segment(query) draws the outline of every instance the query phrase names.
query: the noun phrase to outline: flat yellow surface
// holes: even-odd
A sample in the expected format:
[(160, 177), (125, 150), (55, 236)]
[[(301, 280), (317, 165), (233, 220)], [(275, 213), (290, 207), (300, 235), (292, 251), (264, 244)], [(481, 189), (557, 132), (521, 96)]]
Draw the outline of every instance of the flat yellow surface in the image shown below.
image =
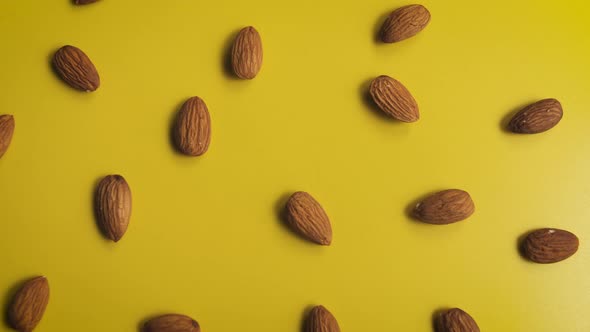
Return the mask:
[[(204, 332), (250, 331), (265, 332), (299, 332), (304, 309), (322, 303), (336, 316), (343, 331), (431, 331), (431, 314), (442, 307), (460, 307), (473, 315), (483, 331), (590, 332), (590, 245), (590, 136), (588, 132), (590, 120), (590, 5), (584, 0), (559, 2), (546, 0), (476, 2), (467, 0), (423, 1), (433, 15), (430, 25), (415, 38), (396, 44), (378, 44), (374, 37), (386, 13), (408, 2), (385, 0), (353, 1), (272, 1), (106, 0), (79, 8), (65, 0), (0, 1), (1, 79), (0, 113), (15, 114), (16, 128), (12, 144), (0, 163), (0, 289), (5, 303), (11, 290), (21, 279), (40, 274), (49, 277), (51, 300), (38, 331), (134, 331), (145, 318), (168, 311), (187, 314), (199, 321)], [(92, 214), (92, 193), (99, 177), (113, 173), (125, 175), (133, 194), (133, 213), (128, 232), (118, 244), (105, 240), (98, 231)], [(333, 222), (334, 238), (332, 247), (320, 247), (304, 241), (287, 230), (277, 217), (286, 195), (297, 190), (308, 191), (321, 202)], [(209, 151), (200, 158), (188, 158), (173, 151), (169, 138), (171, 120), (184, 100), (196, 94), (205, 100), (211, 113), (213, 134)], [(477, 212), (465, 222), (440, 227), (413, 222), (406, 214), (407, 206), (425, 193), (444, 188), (462, 188), (472, 193)], [(581, 239), (578, 254), (556, 265), (538, 265), (522, 260), (517, 251), (517, 238), (538, 226), (569, 229)], [(379, 74), (391, 75), (405, 84), (420, 104), (421, 120), (407, 125), (386, 119), (374, 111), (365, 98), (368, 81)], [(96, 93), (80, 93), (68, 87), (53, 74), (48, 62), (54, 51), (66, 43), (84, 49), (99, 70), (103, 84)], [(510, 135), (500, 127), (506, 115), (529, 102), (548, 97), (558, 98), (564, 106), (564, 120), (550, 132), (527, 136)], [(258, 28), (264, 44), (264, 65), (254, 81), (234, 80), (224, 68), (224, 58), (236, 32), (248, 24)]]

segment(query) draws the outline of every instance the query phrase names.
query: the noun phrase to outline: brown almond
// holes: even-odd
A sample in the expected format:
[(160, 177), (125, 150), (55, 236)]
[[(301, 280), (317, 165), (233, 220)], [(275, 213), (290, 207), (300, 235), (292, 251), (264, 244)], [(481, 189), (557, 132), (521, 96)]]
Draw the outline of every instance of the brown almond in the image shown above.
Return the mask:
[(341, 332), (337, 321), (333, 315), (324, 307), (320, 305), (321, 306), (315, 306), (310, 312), (304, 324), (304, 332)]
[(405, 86), (395, 79), (385, 75), (381, 75), (373, 80), (370, 85), (369, 92), (373, 100), (380, 109), (386, 114), (402, 122), (416, 122), (420, 117), (418, 105), (414, 98)]
[(576, 235), (568, 231), (550, 228), (542, 228), (534, 231), (528, 234), (524, 240), (522, 249), (525, 256), (533, 262), (542, 263), (554, 263), (564, 260), (577, 252), (579, 244), (579, 240)]
[(95, 198), (95, 207), (98, 223), (106, 237), (115, 242), (119, 241), (125, 233), (129, 224), (131, 213), (132, 200), (130, 188), (124, 178), (119, 175), (108, 175), (101, 180), (98, 185)]
[(16, 293), (13, 298), (8, 310), (8, 320), (11, 326), (18, 331), (23, 332), (29, 332), (34, 330), (42, 318), (49, 300), (49, 285), (47, 280), (44, 276), (40, 276), (31, 279), (25, 282)]
[(469, 314), (462, 310), (458, 308), (453, 308), (442, 313), (437, 319), (435, 323), (437, 332), (481, 332), (477, 324), (473, 318)]
[(544, 132), (554, 127), (559, 123), (563, 116), (563, 112), (562, 107), (559, 101), (555, 99), (544, 99), (527, 106), (518, 112), (510, 121), (508, 127), (511, 131), (515, 133), (532, 134)]
[(166, 314), (153, 318), (146, 322), (141, 332), (200, 332), (200, 327), (197, 321), (185, 315), (177, 314)]
[(53, 60), (53, 65), (57, 73), (67, 84), (76, 89), (89, 92), (94, 91), (100, 86), (100, 79), (97, 71), (93, 63), (83, 51), (76, 47), (67, 45), (59, 49), (55, 54)]
[(421, 221), (432, 224), (448, 224), (463, 220), (472, 215), (475, 209), (474, 203), (469, 194), (465, 191), (457, 189), (449, 189), (434, 193), (426, 198), (415, 206), (413, 213), (414, 217)]
[(423, 6), (418, 4), (414, 4), (398, 8), (391, 13), (385, 21), (381, 29), (381, 40), (386, 43), (392, 43), (402, 41), (415, 35), (424, 29), (430, 21), (431, 16), (429, 11)]
[(263, 57), (262, 43), (261, 38), (257, 30), (254, 27), (250, 26), (242, 29), (238, 34), (233, 44), (231, 52), (231, 61), (234, 72), (239, 78), (246, 79), (253, 79), (261, 69)]
[(100, 0), (74, 0), (74, 4), (79, 5), (84, 5), (93, 3), (98, 1)]
[(0, 115), (0, 158), (4, 155), (8, 148), (11, 142), (13, 136), (15, 125), (14, 117), (11, 115), (4, 114), (6, 115)]
[(307, 239), (315, 243), (322, 245), (330, 245), (332, 240), (332, 228), (328, 217), (321, 205), (309, 194), (305, 192), (296, 192), (288, 199), (286, 206), (287, 221), (293, 230)]
[(210, 143), (211, 133), (211, 121), (207, 106), (203, 100), (198, 97), (192, 97), (185, 102), (178, 114), (176, 120), (173, 134), (176, 147), (183, 154), (191, 156), (199, 156), (205, 153), (208, 149)]

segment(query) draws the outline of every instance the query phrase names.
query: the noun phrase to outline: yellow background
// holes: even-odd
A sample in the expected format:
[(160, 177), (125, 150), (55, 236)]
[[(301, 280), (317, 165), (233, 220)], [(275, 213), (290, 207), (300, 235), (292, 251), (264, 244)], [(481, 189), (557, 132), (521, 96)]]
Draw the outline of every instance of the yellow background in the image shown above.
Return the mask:
[[(305, 308), (321, 303), (335, 314), (343, 331), (430, 331), (433, 311), (457, 305), (473, 315), (483, 331), (590, 331), (589, 223), (590, 213), (589, 97), (590, 79), (590, 7), (586, 1), (423, 1), (433, 16), (430, 25), (415, 38), (396, 44), (377, 44), (375, 34), (387, 13), (408, 2), (385, 0), (355, 1), (225, 1), (106, 0), (79, 8), (65, 0), (0, 1), (1, 78), (0, 113), (15, 114), (16, 128), (12, 144), (0, 163), (0, 289), (5, 297), (21, 279), (42, 273), (50, 279), (51, 299), (38, 331), (135, 331), (145, 317), (175, 311), (198, 319), (204, 332), (251, 331), (298, 332)], [(110, 243), (99, 234), (92, 213), (92, 193), (99, 177), (112, 173), (124, 174), (133, 192), (133, 211), (130, 227), (120, 243)], [(291, 234), (276, 216), (289, 192), (307, 190), (322, 203), (332, 222), (335, 237), (331, 248), (312, 245)], [(182, 102), (195, 94), (207, 101), (213, 123), (210, 150), (202, 157), (190, 158), (175, 153), (169, 141), (170, 123)], [(439, 227), (414, 222), (404, 213), (409, 205), (425, 193), (444, 188), (462, 188), (472, 193), (477, 212), (465, 222)], [(577, 234), (582, 242), (577, 255), (556, 265), (539, 265), (525, 262), (516, 251), (518, 237), (537, 227), (561, 227)], [(368, 81), (379, 74), (391, 75), (405, 84), (420, 104), (421, 120), (407, 125), (386, 119), (371, 109), (365, 98)], [(78, 46), (88, 54), (99, 70), (103, 84), (96, 93), (80, 93), (66, 86), (53, 73), (48, 63), (54, 51), (65, 43)], [(500, 128), (507, 114), (528, 103), (546, 97), (558, 98), (564, 106), (563, 122), (547, 133), (528, 136), (511, 135)], [(254, 81), (234, 80), (224, 69), (225, 54), (236, 32), (248, 24), (258, 28), (264, 44), (264, 65)]]

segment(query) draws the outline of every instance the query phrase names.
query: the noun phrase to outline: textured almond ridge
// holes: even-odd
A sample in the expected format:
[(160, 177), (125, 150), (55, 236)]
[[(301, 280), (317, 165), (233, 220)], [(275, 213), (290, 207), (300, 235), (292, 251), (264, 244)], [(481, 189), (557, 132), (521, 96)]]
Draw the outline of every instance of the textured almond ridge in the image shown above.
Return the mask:
[(472, 215), (475, 209), (474, 203), (469, 194), (465, 191), (457, 189), (448, 189), (433, 194), (429, 196), (421, 202), (417, 204), (413, 212), (414, 217), (421, 221), (433, 224), (447, 224), (463, 220)]
[(526, 257), (532, 261), (539, 263), (555, 263), (566, 259), (577, 252), (579, 245), (579, 240), (576, 235), (568, 231), (557, 229), (546, 228), (542, 229), (536, 230), (528, 234), (523, 243), (523, 252)]
[(58, 74), (67, 84), (76, 89), (83, 91), (95, 91), (100, 85), (100, 79), (97, 71), (94, 65), (85, 53), (81, 50), (73, 46), (67, 45), (59, 49), (55, 54), (53, 60), (53, 66)]
[(4, 114), (6, 115), (0, 115), (0, 158), (4, 155), (8, 148), (11, 142), (13, 136), (15, 125), (14, 117), (11, 115)]
[(119, 175), (108, 175), (99, 182), (96, 193), (95, 200), (95, 206), (98, 222), (106, 236), (111, 240), (115, 242), (119, 241), (125, 233), (129, 224), (131, 213), (131, 207), (132, 201), (130, 189), (125, 179)]
[(234, 42), (231, 53), (231, 61), (234, 72), (239, 78), (246, 79), (253, 79), (261, 69), (263, 57), (262, 43), (261, 38), (257, 30), (253, 27), (249, 26), (240, 31)]
[(197, 321), (185, 315), (177, 314), (166, 314), (154, 318), (145, 323), (142, 332), (200, 332), (200, 327)]
[(469, 314), (462, 310), (458, 308), (453, 308), (441, 314), (436, 321), (436, 332), (481, 332), (477, 324), (473, 318)]
[(40, 276), (31, 279), (24, 283), (14, 296), (8, 310), (8, 319), (11, 326), (18, 331), (23, 332), (31, 332), (38, 324), (42, 318), (49, 300), (49, 285), (47, 280), (44, 276)]
[(199, 156), (205, 153), (208, 149), (211, 137), (211, 121), (207, 106), (203, 100), (198, 97), (192, 97), (185, 102), (178, 114), (174, 129), (174, 139), (177, 149), (185, 155), (194, 156)]
[(562, 107), (559, 101), (555, 99), (544, 99), (527, 106), (518, 112), (511, 120), (508, 127), (512, 132), (528, 134), (540, 133), (551, 129), (559, 123), (563, 116), (563, 112)]
[(292, 229), (307, 239), (315, 243), (322, 245), (330, 245), (332, 241), (332, 228), (328, 217), (321, 205), (309, 194), (305, 192), (295, 192), (289, 199), (286, 205), (287, 220)]
[(414, 4), (398, 8), (392, 12), (385, 21), (381, 29), (381, 38), (383, 42), (388, 43), (398, 42), (413, 36), (424, 29), (429, 23), (431, 16), (429, 11), (423, 6), (418, 4)]
[(414, 122), (418, 120), (420, 116), (417, 102), (405, 86), (398, 81), (386, 75), (382, 75), (374, 79), (371, 83), (369, 88), (369, 92), (373, 100), (380, 109), (386, 114), (402, 122)]
[(341, 332), (337, 321), (333, 315), (324, 307), (320, 305), (321, 306), (315, 306), (310, 312), (305, 322), (304, 327), (304, 332)]
[(84, 5), (93, 3), (98, 1), (100, 0), (74, 0), (74, 4), (79, 5)]

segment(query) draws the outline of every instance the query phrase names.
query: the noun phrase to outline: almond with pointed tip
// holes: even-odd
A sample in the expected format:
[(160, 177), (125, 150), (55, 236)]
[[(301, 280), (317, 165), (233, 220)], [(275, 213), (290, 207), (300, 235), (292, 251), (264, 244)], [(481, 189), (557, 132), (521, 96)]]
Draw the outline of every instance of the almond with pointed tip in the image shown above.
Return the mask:
[(577, 236), (570, 232), (565, 230), (549, 228), (542, 228), (534, 231), (528, 234), (525, 239), (522, 247), (524, 255), (533, 262), (545, 264), (558, 262), (568, 258), (577, 252), (579, 245), (579, 240)]
[(401, 41), (409, 38), (415, 35), (424, 29), (429, 23), (431, 16), (429, 11), (423, 6), (418, 4), (414, 4), (398, 8), (391, 13), (385, 21), (381, 29), (381, 40), (386, 43), (392, 43)]
[(11, 142), (13, 136), (15, 125), (14, 117), (11, 115), (5, 114), (0, 116), (0, 158), (4, 155), (8, 148)]
[(341, 332), (337, 321), (333, 315), (323, 306), (319, 305), (314, 307), (309, 313), (304, 325), (304, 332)]
[(100, 78), (95, 66), (86, 54), (77, 47), (66, 45), (59, 49), (55, 54), (53, 58), (53, 67), (62, 80), (75, 89), (88, 92), (95, 91), (100, 85)]
[(262, 43), (261, 38), (257, 30), (254, 27), (250, 26), (242, 29), (238, 34), (233, 44), (231, 52), (231, 62), (234, 73), (240, 78), (245, 79), (254, 79), (260, 70), (262, 65), (263, 55)]
[(124, 235), (128, 227), (130, 221), (132, 201), (130, 188), (124, 178), (119, 175), (108, 175), (101, 180), (97, 187), (95, 198), (95, 207), (98, 223), (106, 237), (117, 243)]
[(402, 122), (414, 122), (418, 120), (420, 116), (417, 102), (405, 86), (394, 78), (385, 75), (381, 75), (372, 81), (369, 88), (369, 92), (376, 105), (386, 114)]
[(185, 315), (177, 314), (166, 314), (153, 318), (146, 322), (141, 332), (200, 332), (200, 327), (197, 321)]
[(508, 128), (515, 133), (531, 134), (540, 133), (549, 130), (559, 123), (563, 116), (563, 112), (561, 104), (558, 100), (550, 98), (551, 99), (544, 99), (529, 105), (522, 109), (513, 117), (509, 123)]
[(454, 308), (444, 312), (437, 318), (435, 323), (436, 327), (436, 332), (481, 332), (477, 324), (473, 318), (469, 314), (462, 310), (458, 308)]
[(309, 194), (305, 192), (296, 192), (288, 199), (286, 206), (287, 221), (293, 230), (307, 239), (315, 243), (322, 245), (330, 245), (332, 241), (332, 228), (328, 217), (321, 205)]
[(173, 134), (176, 147), (182, 153), (189, 156), (199, 156), (205, 153), (208, 149), (210, 143), (211, 133), (211, 121), (207, 106), (203, 100), (198, 97), (192, 97), (185, 102), (178, 114), (176, 120)]
[(463, 220), (472, 215), (475, 209), (474, 203), (469, 194), (465, 191), (457, 189), (449, 189), (434, 193), (426, 198), (415, 206), (413, 216), (419, 220), (427, 223), (440, 225), (452, 223)]
[(42, 318), (49, 300), (49, 285), (47, 279), (43, 276), (38, 276), (25, 282), (16, 293), (13, 298), (8, 310), (8, 320), (11, 326), (18, 331), (23, 332), (32, 332)]

